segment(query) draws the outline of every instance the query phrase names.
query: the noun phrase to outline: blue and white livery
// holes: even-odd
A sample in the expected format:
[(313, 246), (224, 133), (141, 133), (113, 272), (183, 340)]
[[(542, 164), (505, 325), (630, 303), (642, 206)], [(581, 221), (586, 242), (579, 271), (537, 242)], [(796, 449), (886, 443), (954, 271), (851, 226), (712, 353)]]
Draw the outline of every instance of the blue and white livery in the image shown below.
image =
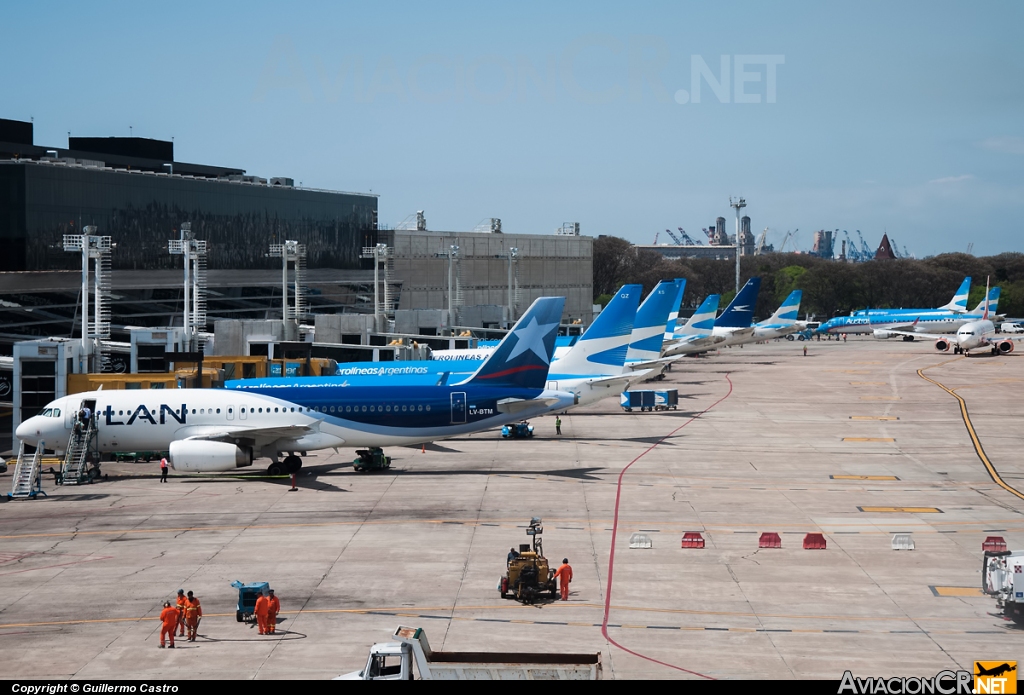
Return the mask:
[[(411, 445), (464, 435), (574, 405), (575, 395), (545, 388), (564, 301), (564, 297), (537, 299), (489, 358), (467, 380), (455, 385), (392, 386), (386, 383), (370, 386), (343, 385), (343, 377), (298, 379), (286, 378), (231, 382), (232, 388), (219, 389), (94, 391), (61, 398), (49, 404), (42, 413), (23, 422), (15, 432), (20, 440), (60, 450), (66, 446), (73, 422), (65, 415), (88, 405), (94, 414), (98, 453), (132, 450), (168, 450), (173, 468), (188, 471), (222, 471), (250, 465), (255, 457), (272, 458), (271, 473), (295, 472), (302, 464), (296, 453), (327, 448)], [(278, 459), (283, 452), (288, 454), (282, 463)]]

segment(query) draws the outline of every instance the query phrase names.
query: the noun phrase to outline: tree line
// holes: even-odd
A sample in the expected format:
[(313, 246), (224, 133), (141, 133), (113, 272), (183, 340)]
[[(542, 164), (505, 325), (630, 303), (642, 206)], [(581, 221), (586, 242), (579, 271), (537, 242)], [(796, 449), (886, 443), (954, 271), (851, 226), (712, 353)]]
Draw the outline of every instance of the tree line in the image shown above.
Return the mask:
[[(776, 253), (741, 257), (741, 283), (754, 276), (761, 277), (761, 289), (754, 315), (760, 320), (770, 316), (792, 290), (803, 289), (801, 311), (822, 320), (863, 308), (937, 307), (949, 301), (965, 276), (973, 277), (969, 306), (971, 310), (983, 299), (986, 276), (1001, 289), (999, 312), (1012, 317), (1024, 317), (1024, 254), (1009, 252), (993, 256), (977, 257), (962, 253), (949, 253), (923, 259), (874, 260), (856, 264), (823, 259), (808, 254)], [(594, 240), (593, 273), (595, 301), (604, 304), (622, 284), (640, 283), (647, 294), (659, 281), (678, 277), (687, 278), (683, 306), (694, 308), (709, 294), (722, 294), (722, 308), (734, 296), (735, 260), (669, 259), (656, 252), (638, 248), (622, 238), (603, 236)]]

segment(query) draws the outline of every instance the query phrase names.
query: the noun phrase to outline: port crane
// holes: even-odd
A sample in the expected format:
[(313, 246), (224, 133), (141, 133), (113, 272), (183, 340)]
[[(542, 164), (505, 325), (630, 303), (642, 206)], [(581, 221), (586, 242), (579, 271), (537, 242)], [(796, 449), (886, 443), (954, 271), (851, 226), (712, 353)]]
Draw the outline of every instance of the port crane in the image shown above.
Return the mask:
[(683, 246), (693, 246), (698, 245), (685, 231), (682, 227), (677, 227), (679, 234), (678, 236), (669, 229), (664, 230), (672, 238), (676, 245)]
[(780, 247), (780, 253), (785, 252), (785, 247), (791, 238), (793, 239), (793, 251), (796, 252), (796, 239), (795, 235), (800, 230), (797, 229), (787, 232), (787, 233)]

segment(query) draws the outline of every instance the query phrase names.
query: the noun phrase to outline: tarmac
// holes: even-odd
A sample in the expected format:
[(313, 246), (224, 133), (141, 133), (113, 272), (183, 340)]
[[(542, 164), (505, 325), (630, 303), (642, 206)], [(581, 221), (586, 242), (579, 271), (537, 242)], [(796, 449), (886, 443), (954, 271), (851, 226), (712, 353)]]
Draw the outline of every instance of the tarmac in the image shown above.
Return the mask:
[[(932, 676), (942, 670), (972, 669), (974, 661), (1024, 658), (1024, 632), (995, 614), (995, 600), (980, 593), (983, 540), (997, 534), (1014, 550), (1024, 542), (1024, 462), (1020, 428), (1024, 355), (962, 358), (936, 352), (929, 343), (856, 339), (826, 342), (781, 341), (682, 359), (664, 381), (647, 387), (680, 389), (678, 411), (624, 413), (614, 397), (562, 416), (562, 437), (554, 436), (554, 417), (538, 418), (532, 440), (504, 440), (493, 430), (424, 447), (391, 449), (392, 470), (355, 474), (350, 450), (310, 452), (293, 493), (288, 478), (268, 478), (262, 468), (227, 474), (175, 476), (161, 485), (157, 463), (103, 464), (108, 479), (80, 487), (43, 486), (49, 497), (0, 503), (0, 674), (17, 679), (327, 679), (364, 666), (370, 645), (388, 640), (398, 624), (424, 627), (434, 650), (602, 652), (603, 678), (833, 679), (850, 669), (855, 676)], [(574, 569), (570, 600), (524, 605), (499, 597), (497, 586), (509, 547), (530, 541), (524, 531), (531, 517), (543, 517), (545, 555), (556, 565), (567, 556)], [(205, 612), (197, 641), (161, 651), (157, 615), (179, 588), (195, 591)], [(258, 636), (255, 626), (235, 621), (236, 581), (269, 581), (283, 603), (278, 635)], [(916, 549), (894, 551), (890, 541), (895, 532), (911, 533)], [(680, 548), (683, 532), (702, 532), (705, 549)], [(826, 550), (803, 550), (806, 533), (823, 533)], [(762, 532), (778, 532), (782, 548), (758, 549)], [(630, 549), (631, 535), (645, 534), (652, 548)], [(964, 398), (974, 437), (966, 425), (958, 400), (938, 383)]]

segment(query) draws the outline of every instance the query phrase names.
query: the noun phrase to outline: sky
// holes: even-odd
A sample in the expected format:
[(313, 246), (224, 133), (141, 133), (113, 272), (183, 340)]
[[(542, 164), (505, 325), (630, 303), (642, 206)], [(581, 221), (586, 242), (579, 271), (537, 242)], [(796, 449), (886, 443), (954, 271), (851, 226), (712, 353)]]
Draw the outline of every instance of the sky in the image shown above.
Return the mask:
[(610, 234), (643, 244), (679, 226), (703, 242), (701, 230), (721, 215), (735, 226), (729, 198), (744, 196), (755, 234), (768, 227), (767, 242), (777, 245), (794, 229), (797, 246), (807, 250), (817, 229), (859, 230), (873, 249), (885, 231), (900, 248), (918, 257), (969, 248), (978, 256), (1024, 249), (1024, 54), (1018, 48), (1024, 3), (881, 2), (833, 3), (378, 2), (285, 4), (253, 0), (243, 3), (4, 3), (0, 10), (5, 39), (0, 44), (0, 118), (34, 120), (36, 144), (65, 147), (71, 135), (173, 138), (177, 161), (238, 167), (258, 176), (287, 176), (307, 187), (378, 193), (380, 224), (394, 227), (421, 209), (431, 230), (466, 231), (495, 216), (507, 232), (549, 234), (566, 222), (579, 222), (584, 235)]

